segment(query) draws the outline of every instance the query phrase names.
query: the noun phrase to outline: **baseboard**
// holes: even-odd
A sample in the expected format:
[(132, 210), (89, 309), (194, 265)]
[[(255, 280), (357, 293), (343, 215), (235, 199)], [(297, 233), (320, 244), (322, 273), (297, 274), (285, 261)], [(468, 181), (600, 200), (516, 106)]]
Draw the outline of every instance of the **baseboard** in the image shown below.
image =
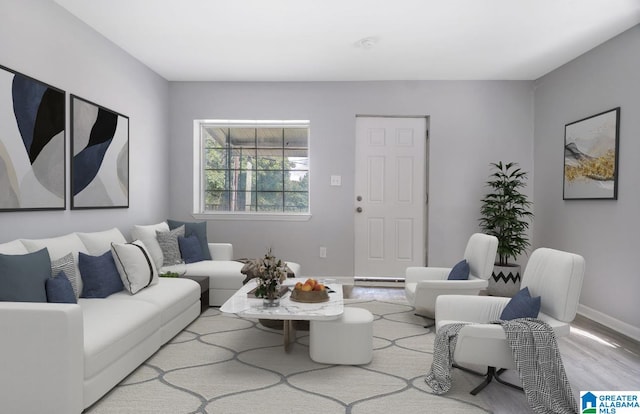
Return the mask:
[(404, 277), (399, 278), (393, 277), (354, 277), (354, 285), (358, 286), (367, 287), (385, 287), (400, 288), (404, 288)]
[(614, 318), (601, 312), (580, 304), (578, 310), (578, 314), (594, 321), (616, 331), (637, 341), (640, 342), (640, 328), (631, 325), (627, 323)]

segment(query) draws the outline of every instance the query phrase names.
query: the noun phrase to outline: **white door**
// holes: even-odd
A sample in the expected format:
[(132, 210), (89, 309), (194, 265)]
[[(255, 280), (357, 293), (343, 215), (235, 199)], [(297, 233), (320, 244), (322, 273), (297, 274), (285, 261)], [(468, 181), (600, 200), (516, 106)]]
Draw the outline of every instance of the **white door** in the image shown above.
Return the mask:
[(404, 277), (406, 266), (425, 266), (426, 154), (427, 121), (425, 117), (408, 118), (396, 117), (356, 117), (355, 201), (355, 277)]

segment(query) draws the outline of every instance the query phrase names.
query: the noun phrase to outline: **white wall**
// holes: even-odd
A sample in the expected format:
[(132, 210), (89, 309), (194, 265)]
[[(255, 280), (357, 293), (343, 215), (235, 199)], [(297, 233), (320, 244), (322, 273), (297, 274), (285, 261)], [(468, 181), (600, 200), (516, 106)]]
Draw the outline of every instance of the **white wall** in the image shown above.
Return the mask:
[(70, 208), (69, 171), (69, 94), (72, 93), (128, 116), (130, 120), (130, 208), (102, 210), (31, 212), (0, 212), (0, 242), (21, 238), (32, 238), (60, 235), (72, 231), (86, 231), (99, 230), (117, 226), (126, 234), (132, 225), (163, 220), (168, 208), (167, 176), (168, 108), (168, 82), (147, 68), (53, 2), (45, 0), (0, 0), (0, 64), (64, 90), (67, 94), (67, 208)]
[[(534, 194), (536, 215), (534, 234), (535, 244), (571, 251), (583, 255), (586, 261), (586, 273), (581, 298), (581, 313), (640, 340), (640, 272), (637, 260), (640, 229), (640, 193), (638, 183), (640, 168), (638, 157), (640, 153), (640, 40), (640, 26), (637, 26), (536, 81), (535, 98)], [(564, 125), (613, 108), (621, 106), (619, 157), (618, 201), (606, 200), (586, 201), (578, 200), (562, 201)]]
[[(311, 221), (304, 222), (209, 221), (209, 240), (233, 242), (236, 257), (257, 257), (272, 245), (276, 254), (301, 263), (305, 275), (325, 275), (352, 276), (354, 269), (354, 196), (355, 114), (380, 115), (426, 115), (430, 117), (429, 213), (428, 249), (429, 263), (433, 265), (451, 265), (460, 260), (469, 235), (477, 231), (480, 204), (489, 170), (489, 163), (501, 160), (519, 162), (525, 170), (532, 171), (533, 109), (532, 81), (451, 82), (435, 81), (399, 81), (395, 82), (324, 82), (292, 83), (170, 82), (171, 142), (170, 215), (179, 219), (189, 219), (192, 211), (193, 119), (309, 119), (311, 123)], [(330, 187), (331, 174), (342, 175), (342, 187)], [(319, 246), (327, 246), (328, 259), (319, 259)]]

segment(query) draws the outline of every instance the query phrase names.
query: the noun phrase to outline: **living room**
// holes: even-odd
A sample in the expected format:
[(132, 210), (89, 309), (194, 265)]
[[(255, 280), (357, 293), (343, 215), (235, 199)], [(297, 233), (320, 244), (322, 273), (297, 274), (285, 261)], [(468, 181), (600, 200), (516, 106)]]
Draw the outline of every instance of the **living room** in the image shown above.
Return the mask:
[[(470, 234), (478, 230), (479, 208), (490, 163), (502, 160), (516, 161), (531, 175), (526, 192), (534, 203), (535, 218), (531, 230), (532, 248), (547, 246), (584, 255), (587, 265), (578, 313), (636, 340), (640, 340), (640, 305), (637, 299), (640, 283), (634, 263), (635, 237), (640, 223), (636, 218), (640, 198), (632, 178), (640, 175), (638, 163), (634, 162), (640, 145), (633, 137), (640, 134), (640, 122), (634, 114), (640, 112), (640, 73), (640, 26), (636, 24), (613, 38), (535, 79), (505, 80), (275, 81), (269, 82), (167, 81), (56, 3), (48, 0), (1, 0), (0, 5), (1, 65), (127, 115), (130, 120), (130, 196), (128, 209), (3, 212), (0, 218), (3, 229), (1, 243), (14, 239), (51, 237), (74, 231), (98, 231), (117, 226), (126, 234), (133, 225), (157, 223), (167, 218), (193, 221), (193, 119), (309, 119), (312, 127), (311, 150), (312, 155), (311, 220), (295, 222), (214, 220), (208, 222), (209, 241), (233, 243), (236, 257), (257, 257), (270, 245), (278, 255), (302, 263), (304, 274), (321, 277), (353, 274), (354, 260), (353, 172), (355, 119), (358, 114), (423, 115), (430, 118), (428, 264), (447, 267), (456, 262)], [(616, 107), (621, 107), (618, 200), (563, 200), (562, 184), (564, 125)], [(329, 186), (330, 175), (342, 175), (341, 187)], [(327, 246), (327, 258), (319, 258), (318, 246)]]

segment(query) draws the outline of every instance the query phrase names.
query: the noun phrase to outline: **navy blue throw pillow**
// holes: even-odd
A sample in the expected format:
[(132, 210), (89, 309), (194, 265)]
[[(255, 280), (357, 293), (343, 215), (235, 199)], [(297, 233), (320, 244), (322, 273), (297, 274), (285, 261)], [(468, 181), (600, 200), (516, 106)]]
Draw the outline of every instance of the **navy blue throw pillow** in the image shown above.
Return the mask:
[(205, 260), (203, 256), (200, 242), (195, 235), (192, 235), (187, 237), (183, 237), (179, 236), (178, 241), (181, 255), (185, 263), (192, 263), (201, 261)]
[(168, 219), (167, 223), (171, 231), (172, 230), (182, 225), (185, 225), (185, 236), (188, 237), (194, 234), (198, 239), (200, 243), (202, 254), (203, 260), (211, 260), (211, 257), (208, 245), (206, 222), (187, 222)]
[(465, 258), (463, 260), (457, 263), (451, 270), (448, 276), (447, 280), (467, 280), (469, 276), (470, 270), (468, 263)]
[(47, 299), (48, 303), (77, 303), (74, 291), (72, 286), (64, 271), (60, 271), (55, 277), (48, 278), (45, 285), (46, 289)]
[(114, 293), (122, 291), (124, 287), (117, 269), (111, 250), (110, 250), (99, 256), (92, 256), (79, 252), (79, 267), (81, 276), (83, 283), (82, 298), (105, 298)]
[(519, 318), (537, 318), (541, 305), (541, 296), (531, 297), (528, 287), (525, 287), (518, 292), (515, 296), (513, 296), (504, 309), (500, 317), (501, 320), (511, 320)]

